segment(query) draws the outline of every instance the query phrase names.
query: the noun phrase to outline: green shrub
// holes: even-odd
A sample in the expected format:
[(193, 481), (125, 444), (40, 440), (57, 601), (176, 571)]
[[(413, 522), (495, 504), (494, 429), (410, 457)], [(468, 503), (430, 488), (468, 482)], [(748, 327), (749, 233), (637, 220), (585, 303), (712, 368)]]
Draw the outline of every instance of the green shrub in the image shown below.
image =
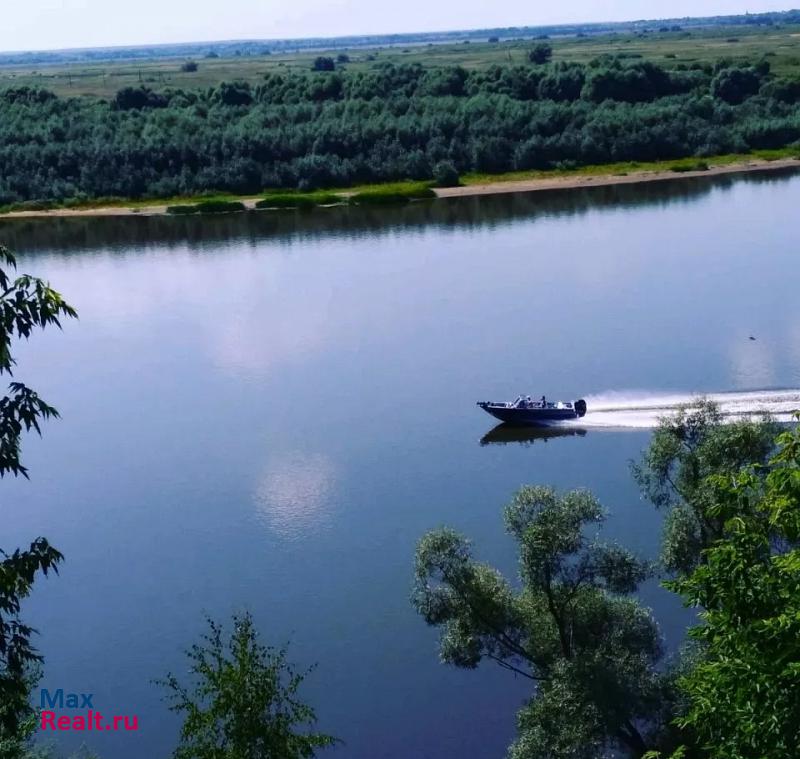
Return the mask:
[(317, 71), (335, 71), (335, 62), (333, 58), (324, 56), (319, 56), (313, 61), (312, 70)]
[(391, 187), (383, 189), (366, 190), (355, 194), (350, 197), (350, 203), (356, 205), (386, 205), (407, 203), (413, 200), (436, 198), (435, 192), (428, 186), (412, 187), (406, 189), (398, 189)]
[(706, 171), (710, 169), (709, 164), (705, 161), (696, 161), (692, 162), (686, 162), (670, 165), (670, 171), (678, 173), (682, 173), (694, 171)]
[(340, 195), (329, 193), (318, 193), (313, 197), (317, 205), (330, 205), (343, 203), (344, 198)]
[(411, 199), (406, 195), (399, 192), (380, 192), (368, 191), (352, 195), (349, 202), (354, 205), (386, 205), (408, 203)]
[(209, 200), (200, 202), (197, 206), (197, 213), (204, 214), (231, 213), (245, 211), (246, 207), (243, 203), (236, 201)]
[(29, 201), (23, 201), (12, 204), (9, 206), (9, 210), (14, 211), (39, 211), (50, 210), (57, 207), (59, 205), (54, 201), (31, 200)]
[(311, 208), (320, 205), (330, 205), (340, 203), (343, 199), (339, 196), (332, 193), (312, 193), (306, 194), (278, 193), (265, 196), (262, 200), (258, 201), (255, 206), (258, 209), (281, 208)]
[(541, 65), (548, 63), (552, 57), (553, 51), (551, 45), (544, 43), (537, 43), (528, 53), (528, 59), (532, 64)]
[(286, 208), (311, 208), (317, 205), (313, 199), (309, 197), (290, 195), (277, 195), (269, 196), (259, 201), (255, 205), (255, 209)]
[(75, 208), (120, 205), (127, 205), (129, 201), (127, 198), (113, 195), (105, 195), (94, 198), (88, 196), (84, 193), (78, 193), (73, 197), (65, 199), (62, 204), (66, 208)]
[(198, 206), (194, 205), (171, 205), (173, 206), (168, 206), (166, 210), (168, 214), (177, 215), (185, 215), (194, 214), (199, 212)]

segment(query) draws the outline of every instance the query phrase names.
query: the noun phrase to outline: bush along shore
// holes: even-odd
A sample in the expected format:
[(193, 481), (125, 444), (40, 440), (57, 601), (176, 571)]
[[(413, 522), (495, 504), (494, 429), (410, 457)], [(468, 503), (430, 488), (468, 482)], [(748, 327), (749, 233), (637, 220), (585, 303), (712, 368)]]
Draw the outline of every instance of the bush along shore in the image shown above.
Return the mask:
[(800, 142), (800, 80), (773, 75), (768, 58), (748, 64), (723, 61), (713, 64), (652, 63), (605, 55), (588, 63), (561, 62), (495, 66), (477, 70), (409, 64), (379, 64), (370, 70), (268, 73), (257, 86), (238, 81), (198, 90), (125, 88), (111, 98), (63, 98), (40, 88), (18, 87), (0, 91), (0, 207), (42, 211), (49, 204), (78, 206), (105, 198), (134, 201), (221, 195), (254, 197), (269, 187), (274, 194), (323, 191), (408, 180), (452, 184), (464, 176), (545, 171), (573, 171), (586, 167), (623, 162), (675, 161), (787, 148)]
[(273, 210), (286, 209), (299, 210), (342, 205), (387, 205), (407, 203), (413, 201), (436, 198), (434, 190), (427, 183), (407, 183), (403, 185), (395, 184), (367, 189), (358, 192), (346, 194), (326, 192), (296, 193), (270, 193), (248, 207), (240, 201), (207, 200), (192, 204), (179, 204), (166, 206), (166, 213), (174, 215), (233, 213), (249, 210)]

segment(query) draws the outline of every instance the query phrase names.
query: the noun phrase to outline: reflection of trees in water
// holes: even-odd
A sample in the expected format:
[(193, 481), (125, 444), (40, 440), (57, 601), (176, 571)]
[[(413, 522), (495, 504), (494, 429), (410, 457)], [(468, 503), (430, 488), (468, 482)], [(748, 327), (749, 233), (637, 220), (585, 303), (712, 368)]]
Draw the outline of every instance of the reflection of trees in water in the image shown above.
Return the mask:
[(330, 236), (358, 238), (434, 226), (446, 228), (479, 229), (515, 220), (549, 216), (581, 215), (596, 208), (662, 206), (692, 201), (715, 190), (731, 188), (734, 183), (773, 184), (785, 181), (796, 174), (792, 168), (770, 172), (677, 179), (670, 181), (456, 198), (391, 207), (342, 207), (304, 211), (275, 211), (203, 217), (60, 217), (6, 220), (0, 233), (3, 243), (14, 249), (27, 252), (44, 250), (85, 252), (99, 249), (182, 245), (199, 248), (220, 242), (237, 240), (255, 243), (266, 238), (283, 238), (286, 242)]

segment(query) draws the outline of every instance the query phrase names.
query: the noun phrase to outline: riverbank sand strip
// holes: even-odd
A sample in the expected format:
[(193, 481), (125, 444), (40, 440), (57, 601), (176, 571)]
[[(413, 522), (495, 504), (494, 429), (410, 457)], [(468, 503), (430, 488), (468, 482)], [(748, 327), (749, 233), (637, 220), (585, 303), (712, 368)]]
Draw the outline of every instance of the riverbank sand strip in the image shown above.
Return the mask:
[(792, 158), (770, 161), (755, 159), (745, 162), (713, 167), (706, 170), (696, 170), (680, 172), (670, 171), (634, 171), (624, 175), (612, 174), (555, 176), (551, 178), (540, 178), (525, 180), (503, 181), (459, 187), (435, 189), (438, 197), (456, 197), (538, 191), (640, 183), (744, 173), (792, 168), (800, 168), (800, 160)]

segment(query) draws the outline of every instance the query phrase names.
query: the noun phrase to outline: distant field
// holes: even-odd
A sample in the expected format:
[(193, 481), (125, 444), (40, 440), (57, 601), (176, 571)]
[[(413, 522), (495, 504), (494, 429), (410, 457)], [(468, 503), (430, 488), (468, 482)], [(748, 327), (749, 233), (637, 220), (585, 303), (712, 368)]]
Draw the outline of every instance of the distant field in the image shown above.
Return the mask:
[[(175, 58), (76, 64), (0, 65), (0, 88), (25, 85), (43, 86), (61, 96), (98, 96), (109, 99), (122, 87), (144, 84), (154, 89), (170, 87), (189, 89), (214, 86), (222, 81), (240, 79), (256, 84), (270, 70), (309, 70), (313, 59), (325, 51), (306, 51), (266, 55), (248, 55), (214, 58), (195, 58), (199, 66), (198, 72), (189, 73), (180, 71), (182, 61)], [(665, 66), (709, 62), (725, 58), (735, 61), (752, 61), (767, 57), (775, 73), (800, 76), (800, 26), (733, 26), (670, 32), (650, 32), (612, 33), (592, 36), (553, 38), (548, 41), (554, 48), (554, 60), (585, 62), (604, 54), (622, 54), (633, 59), (651, 60)], [(492, 43), (478, 42), (347, 49), (339, 47), (329, 52), (332, 58), (345, 53), (351, 61), (340, 66), (350, 70), (367, 69), (383, 62), (421, 63), (427, 66), (461, 65), (467, 68), (480, 68), (495, 64), (523, 64), (532, 40), (511, 40)]]

